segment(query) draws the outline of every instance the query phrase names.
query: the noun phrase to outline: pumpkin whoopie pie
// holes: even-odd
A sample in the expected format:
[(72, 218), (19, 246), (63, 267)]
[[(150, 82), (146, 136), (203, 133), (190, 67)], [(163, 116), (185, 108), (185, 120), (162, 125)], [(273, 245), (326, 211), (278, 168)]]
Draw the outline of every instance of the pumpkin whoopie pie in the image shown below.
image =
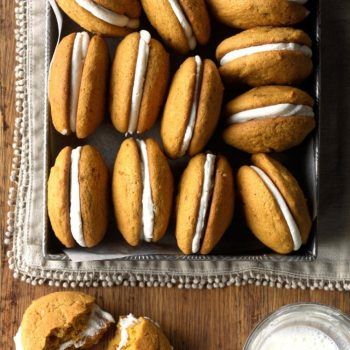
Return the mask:
[(141, 0), (143, 8), (152, 26), (156, 29), (167, 45), (180, 54), (185, 54), (194, 49), (198, 42), (201, 46), (207, 44), (210, 36), (210, 21), (205, 2), (204, 0)]
[(136, 140), (132, 138), (128, 138), (122, 144), (117, 155), (114, 167), (112, 186), (114, 209), (117, 226), (119, 230), (127, 242), (132, 246), (136, 246), (143, 240), (150, 242), (156, 242), (164, 236), (167, 228), (171, 212), (173, 197), (173, 176), (167, 160), (155, 140), (151, 139), (141, 140)]
[(91, 296), (80, 292), (66, 291), (68, 292), (57, 292), (49, 294), (33, 301), (24, 313), (22, 321), (18, 331), (14, 339), (17, 350), (37, 350), (66, 349), (86, 349), (98, 343), (114, 321), (114, 318), (108, 313), (104, 311), (95, 303), (95, 299)]
[(143, 30), (139, 33), (133, 33), (124, 38), (117, 48), (113, 64), (111, 75), (110, 98), (110, 113), (113, 124), (118, 131), (129, 134), (136, 133), (142, 133), (150, 129), (157, 118), (164, 99), (169, 78), (169, 56), (160, 42), (152, 38), (147, 31)]
[(177, 71), (172, 81), (163, 113), (163, 117), (161, 125), (161, 136), (166, 153), (172, 158), (178, 158), (187, 154), (191, 156), (197, 154), (203, 149), (215, 130), (220, 115), (223, 93), (223, 86), (215, 63), (208, 59), (202, 60), (198, 55), (185, 60)]
[(120, 0), (116, 1), (112, 0), (56, 0), (61, 9), (74, 21), (80, 25), (83, 28), (93, 33), (111, 37), (124, 36), (130, 33), (138, 28), (140, 23), (139, 18), (141, 14), (141, 7), (138, 0)]
[(108, 350), (172, 350), (173, 348), (170, 344), (166, 336), (158, 324), (147, 317), (140, 317), (136, 318), (134, 315), (130, 314), (126, 316), (120, 317), (115, 336), (109, 343)]
[(51, 169), (48, 181), (48, 213), (53, 230), (56, 236), (65, 247), (71, 248), (77, 245), (84, 247), (92, 247), (98, 244), (104, 236), (107, 227), (108, 205), (108, 169), (103, 159), (98, 151), (93, 147), (89, 145), (85, 145), (73, 149), (68, 146), (61, 150), (57, 157), (54, 165)]
[(300, 22), (306, 18), (309, 12), (304, 5), (307, 1), (307, 0), (231, 0), (208, 0), (209, 7), (213, 15), (220, 21), (229, 26), (243, 29), (247, 29), (259, 26), (289, 26)]
[(53, 125), (58, 132), (64, 135), (75, 133), (78, 138), (84, 138), (90, 135), (99, 125), (103, 119), (105, 111), (105, 102), (109, 64), (109, 57), (107, 44), (100, 36), (94, 36), (90, 39), (89, 34), (85, 32), (80, 33), (73, 33), (62, 39), (55, 52), (52, 63), (49, 78), (49, 99), (51, 107), (51, 114)]
[(226, 39), (217, 46), (216, 55), (217, 59), (220, 63), (220, 73), (226, 82), (231, 83), (244, 83), (252, 86), (271, 85), (288, 85), (300, 83), (310, 75), (313, 67), (312, 61), (311, 40), (309, 36), (301, 30), (291, 28), (271, 27), (256, 27), (242, 32)]
[(235, 98), (226, 105), (225, 112), (227, 117), (226, 122), (226, 128), (223, 133), (223, 137), (225, 142), (239, 149), (249, 153), (256, 153), (276, 151), (280, 152), (300, 144), (315, 126), (315, 121), (313, 107), (313, 99), (305, 92), (297, 88), (286, 86), (265, 86), (255, 88)]
[(225, 157), (208, 153), (203, 153), (197, 155), (190, 160), (181, 178), (177, 200), (176, 221), (176, 237), (178, 246), (184, 254), (192, 254), (196, 253), (207, 254), (215, 247), (228, 227), (232, 220), (234, 208), (234, 182), (231, 168)]
[(290, 172), (277, 161), (265, 154), (257, 154), (252, 156), (252, 166), (243, 166), (239, 169), (237, 177), (237, 183), (242, 202), (247, 225), (256, 237), (265, 245), (276, 252), (282, 254), (286, 254), (300, 249), (301, 245), (306, 243), (308, 239), (312, 223), (306, 201), (303, 193), (296, 180)]

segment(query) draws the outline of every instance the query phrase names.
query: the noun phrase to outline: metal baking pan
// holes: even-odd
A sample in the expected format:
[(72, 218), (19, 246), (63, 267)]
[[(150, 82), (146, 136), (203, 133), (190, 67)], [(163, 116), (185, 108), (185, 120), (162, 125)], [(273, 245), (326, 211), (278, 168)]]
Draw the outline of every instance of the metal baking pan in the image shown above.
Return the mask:
[[(215, 261), (224, 260), (287, 261), (311, 261), (317, 258), (317, 224), (319, 181), (318, 177), (321, 119), (320, 106), (321, 70), (320, 49), (321, 27), (320, 19), (321, 1), (317, 0), (310, 0), (307, 5), (310, 11), (309, 17), (301, 24), (295, 27), (303, 29), (311, 36), (313, 43), (313, 55), (314, 71), (310, 78), (300, 86), (314, 97), (317, 127), (300, 146), (274, 156), (285, 164), (295, 176), (301, 185), (309, 201), (310, 210), (313, 216), (313, 226), (308, 243), (298, 251), (285, 256), (276, 254), (262, 245), (244, 225), (240, 205), (236, 202), (235, 216), (230, 227), (214, 250), (207, 256), (196, 255), (184, 256), (177, 247), (174, 235), (174, 217), (165, 236), (158, 244), (152, 244), (151, 253), (149, 244), (145, 243), (135, 248), (127, 246), (115, 225), (111, 202), (110, 221), (107, 233), (99, 248), (101, 252), (105, 248), (110, 253), (121, 248), (128, 255), (116, 259), (123, 260), (204, 260)], [(58, 134), (51, 125), (48, 137), (49, 145), (49, 164), (52, 165), (59, 151), (66, 145), (92, 144), (101, 152), (111, 171), (118, 148), (124, 137), (114, 129), (107, 114), (105, 121), (92, 136), (82, 141), (78, 140), (74, 137), (65, 137)], [(222, 123), (208, 145), (207, 149), (224, 154), (230, 161), (232, 167), (235, 173), (241, 165), (250, 163), (250, 155), (241, 152), (223, 143), (221, 137)], [(222, 40), (238, 32), (217, 22), (212, 17), (212, 37), (208, 46), (198, 48), (189, 55), (199, 54), (203, 57), (211, 58), (215, 62), (215, 49)], [(43, 238), (43, 252), (46, 259), (51, 260), (64, 260), (69, 259), (63, 250), (64, 248), (56, 238), (48, 222), (48, 228)], [(50, 27), (52, 31), (46, 36), (48, 52), (52, 57), (58, 34), (56, 19), (52, 10)], [(175, 179), (179, 178), (189, 159), (183, 159), (170, 162)], [(62, 36), (81, 29), (64, 15), (63, 31)], [(225, 91), (224, 103), (243, 91), (228, 86)], [(150, 25), (144, 15), (141, 21), (141, 28), (149, 30), (153, 38), (160, 39), (156, 32)], [(186, 56), (171, 56), (172, 71), (176, 70)], [(141, 137), (154, 137), (159, 141), (159, 120), (157, 124), (151, 131), (146, 133)], [(115, 48), (120, 39), (107, 39), (112, 60)]]

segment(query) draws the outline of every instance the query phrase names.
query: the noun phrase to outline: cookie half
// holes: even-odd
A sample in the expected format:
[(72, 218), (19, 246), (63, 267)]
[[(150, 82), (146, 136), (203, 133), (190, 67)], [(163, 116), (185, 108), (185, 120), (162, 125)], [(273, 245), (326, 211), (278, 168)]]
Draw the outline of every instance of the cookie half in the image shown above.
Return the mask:
[(303, 193), (298, 183), (289, 171), (278, 162), (265, 154), (257, 154), (252, 156), (252, 166), (244, 166), (239, 169), (237, 177), (237, 183), (242, 201), (247, 224), (250, 229), (259, 240), (268, 247), (278, 253), (283, 254), (287, 254), (300, 249), (301, 245), (307, 242), (310, 232), (312, 223), (306, 201)]
[(191, 156), (200, 152), (205, 146), (214, 132), (218, 122), (221, 108), (223, 93), (223, 86), (217, 69), (214, 63), (208, 59), (202, 60), (198, 55), (185, 60), (175, 74), (171, 84), (163, 113), (163, 117), (161, 125), (161, 137), (166, 153), (172, 158), (178, 158), (187, 154)]
[(111, 74), (110, 97), (110, 111), (112, 122), (115, 127), (119, 132), (131, 134), (136, 133), (142, 133), (148, 130), (152, 127), (158, 116), (161, 107), (163, 103), (169, 78), (169, 56), (160, 42), (151, 38), (149, 32), (143, 30), (139, 33), (133, 33), (127, 36), (118, 46), (114, 60)]
[(208, 153), (206, 154), (200, 154), (191, 159), (181, 178), (177, 200), (176, 227), (176, 237), (178, 246), (184, 254), (192, 254), (196, 253), (207, 254), (215, 247), (230, 224), (232, 220), (234, 209), (234, 182), (231, 168), (225, 157)]
[(173, 177), (167, 160), (155, 140), (151, 139), (141, 140), (136, 140), (132, 138), (128, 138), (122, 144), (117, 155), (114, 167), (112, 188), (115, 216), (118, 229), (129, 244), (136, 247), (142, 240), (149, 242), (156, 242), (164, 236), (168, 225), (171, 212), (173, 196)]
[(218, 45), (216, 52), (216, 57), (220, 64), (220, 73), (224, 80), (230, 83), (244, 83), (252, 86), (271, 85), (288, 85), (300, 83), (308, 77), (312, 71), (313, 66), (312, 61), (311, 39), (306, 33), (300, 30), (291, 28), (258, 27), (244, 31), (226, 39)]
[(114, 321), (113, 317), (108, 313), (104, 311), (95, 303), (95, 299), (91, 296), (80, 292), (57, 292), (46, 295), (32, 302), (25, 312), (19, 329), (14, 339), (16, 347), (16, 349), (30, 350), (61, 349), (86, 349), (98, 343)]
[(55, 52), (53, 59), (49, 76), (49, 98), (51, 109), (51, 114), (53, 125), (57, 131), (63, 135), (68, 135), (75, 132), (78, 138), (84, 138), (92, 134), (102, 121), (104, 117), (105, 109), (105, 102), (109, 64), (109, 57), (107, 45), (103, 39), (97, 36), (90, 37), (85, 31), (80, 33), (73, 33), (62, 39)]
[(173, 348), (170, 344), (166, 336), (158, 324), (147, 317), (142, 317), (136, 318), (134, 315), (130, 314), (120, 318), (117, 327), (115, 336), (108, 345), (108, 350), (160, 350), (172, 350)]
[(48, 181), (48, 213), (54, 233), (63, 245), (69, 249), (77, 245), (90, 248), (98, 244), (103, 238), (107, 228), (108, 204), (108, 170), (103, 159), (98, 151), (92, 146), (86, 145), (73, 149), (70, 147), (65, 147), (58, 155), (54, 165), (51, 169)]
[(138, 0), (120, 0), (116, 1), (112, 0), (56, 0), (61, 9), (75, 22), (79, 24), (83, 28), (93, 33), (111, 37), (124, 36), (130, 33), (138, 28), (140, 23), (139, 18), (141, 14), (141, 7)]
[(167, 45), (179, 53), (185, 54), (194, 49), (198, 44), (204, 45), (208, 42), (210, 35), (210, 21), (205, 2), (204, 0), (141, 0), (143, 8), (151, 24), (158, 32)]
[(300, 22), (306, 18), (309, 12), (304, 5), (307, 1), (307, 0), (231, 0), (208, 0), (208, 5), (213, 15), (221, 22), (229, 26), (243, 29), (247, 29), (260, 26), (288, 26), (296, 24)]
[(297, 88), (285, 86), (266, 86), (255, 88), (237, 97), (228, 103), (225, 108), (226, 120), (226, 127), (223, 133), (223, 137), (226, 143), (232, 146), (249, 153), (256, 153), (276, 151), (278, 152), (286, 150), (301, 143), (305, 138), (315, 127), (315, 121), (313, 107), (313, 99), (305, 92)]

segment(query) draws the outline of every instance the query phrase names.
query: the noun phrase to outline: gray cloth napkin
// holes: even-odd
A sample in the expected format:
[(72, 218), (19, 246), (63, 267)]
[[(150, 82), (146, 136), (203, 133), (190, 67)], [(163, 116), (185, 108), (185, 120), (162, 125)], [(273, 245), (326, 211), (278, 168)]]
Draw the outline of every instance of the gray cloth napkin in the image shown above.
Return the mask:
[(322, 81), (321, 102), (322, 114), (321, 127), (320, 176), (318, 244), (318, 258), (315, 262), (203, 261), (185, 261), (180, 259), (172, 261), (151, 260), (147, 261), (109, 261), (75, 262), (45, 258), (43, 251), (43, 233), (47, 229), (45, 184), (49, 150), (47, 141), (49, 132), (47, 117), (48, 107), (45, 93), (47, 89), (47, 73), (49, 65), (51, 39), (44, 36), (48, 31), (50, 11), (48, 1), (42, 0), (33, 1), (19, 0), (16, 15), (19, 27), (16, 33), (17, 46), (16, 91), (19, 116), (16, 120), (16, 129), (14, 138), (13, 185), (10, 191), (11, 210), (8, 214), (8, 229), (5, 235), (5, 241), (9, 246), (9, 264), (15, 276), (34, 284), (47, 283), (58, 286), (112, 286), (117, 284), (147, 286), (177, 286), (188, 288), (218, 287), (251, 283), (290, 288), (313, 288), (350, 290), (350, 188), (347, 177), (350, 171), (350, 78), (350, 3), (346, 0), (322, 0)]

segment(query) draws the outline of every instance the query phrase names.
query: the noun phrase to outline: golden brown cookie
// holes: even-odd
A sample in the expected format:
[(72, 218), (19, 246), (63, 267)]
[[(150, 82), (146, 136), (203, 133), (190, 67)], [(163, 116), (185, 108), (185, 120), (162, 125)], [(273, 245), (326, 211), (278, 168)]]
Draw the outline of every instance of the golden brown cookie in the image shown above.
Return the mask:
[(208, 6), (214, 16), (220, 21), (228, 26), (245, 29), (261, 26), (289, 26), (300, 22), (306, 18), (309, 12), (303, 4), (292, 0), (231, 0), (208, 0)]
[(232, 146), (249, 153), (256, 153), (276, 151), (280, 152), (300, 144), (315, 126), (315, 121), (313, 109), (313, 99), (305, 92), (297, 88), (285, 86), (266, 86), (255, 88), (235, 98), (228, 103), (225, 108), (226, 120), (226, 128), (223, 133), (223, 137), (226, 143)]
[(224, 80), (230, 83), (244, 83), (252, 86), (271, 85), (288, 85), (300, 83), (310, 75), (313, 66), (312, 63), (311, 39), (305, 32), (292, 28), (259, 27), (247, 30), (226, 39), (218, 45), (216, 52), (216, 57), (220, 64), (220, 73)]
[(92, 247), (98, 244), (103, 238), (107, 228), (108, 204), (108, 170), (99, 152), (91, 146), (87, 145), (73, 149), (70, 147), (66, 147), (61, 151), (57, 157), (54, 165), (51, 169), (48, 181), (48, 213), (54, 233), (63, 245), (68, 248), (72, 248), (77, 244), (83, 247)]
[(253, 166), (243, 166), (239, 169), (237, 177), (237, 182), (240, 195), (243, 202), (243, 206), (247, 224), (250, 229), (259, 240), (267, 246), (278, 253), (283, 254), (287, 254), (298, 249), (307, 242), (310, 232), (312, 223), (304, 195), (296, 180), (289, 171), (278, 162), (265, 154), (257, 154), (252, 156), (252, 160)]
[(120, 0), (116, 1), (112, 0), (56, 0), (61, 9), (74, 21), (82, 27), (90, 32), (111, 37), (124, 36), (139, 28), (139, 18), (141, 14), (141, 7), (138, 0)]
[(15, 338), (16, 349), (31, 350), (72, 349), (85, 349), (97, 344), (114, 321), (113, 317), (108, 313), (104, 311), (95, 303), (95, 299), (91, 296), (80, 292), (57, 292), (46, 295), (32, 302), (25, 312), (19, 329)]
[(212, 154), (209, 153), (205, 154), (199, 154), (191, 159), (181, 178), (177, 200), (176, 225), (176, 237), (178, 246), (184, 254), (190, 254), (194, 253), (207, 254), (215, 247), (230, 224), (232, 220), (234, 208), (234, 184), (232, 170), (226, 158), (220, 155), (216, 156)]
[(104, 118), (105, 108), (106, 87), (108, 78), (109, 60), (108, 48), (104, 40), (98, 36), (94, 36), (90, 39), (86, 32), (71, 34), (62, 39), (55, 52), (53, 59), (49, 77), (49, 98), (51, 109), (51, 114), (53, 125), (58, 132), (64, 135), (75, 133), (78, 138), (84, 138), (90, 135), (97, 128)]
[(150, 129), (153, 125), (157, 118), (164, 99), (169, 78), (169, 56), (160, 42), (152, 38), (147, 31), (143, 30), (139, 33), (133, 33), (129, 35), (118, 45), (114, 60), (111, 74), (110, 97), (110, 111), (112, 122), (115, 127), (119, 132), (131, 134), (134, 133), (142, 133)]
[(171, 212), (173, 196), (173, 177), (167, 160), (155, 140), (151, 139), (141, 140), (136, 140), (132, 138), (128, 138), (122, 144), (117, 155), (114, 167), (112, 189), (113, 194), (114, 210), (118, 229), (129, 244), (133, 246), (137, 245), (143, 240), (150, 242), (155, 242), (161, 239), (164, 235), (168, 225)]
[(194, 49), (198, 43), (203, 46), (208, 42), (210, 35), (210, 21), (205, 2), (204, 0), (141, 0), (143, 8), (148, 18), (152, 25), (158, 32), (167, 45), (179, 53), (185, 54)]
[(142, 317), (136, 318), (134, 315), (130, 314), (128, 316), (120, 317), (115, 336), (109, 343), (108, 350), (117, 350), (115, 349), (124, 350), (171, 350), (173, 349), (163, 331), (157, 323), (146, 317)]
[(186, 154), (191, 156), (200, 152), (205, 146), (214, 132), (219, 119), (223, 94), (223, 86), (217, 69), (214, 63), (208, 59), (202, 60), (198, 55), (185, 60), (175, 74), (170, 89), (165, 105), (161, 127), (161, 137), (166, 153), (172, 158), (179, 158)]

